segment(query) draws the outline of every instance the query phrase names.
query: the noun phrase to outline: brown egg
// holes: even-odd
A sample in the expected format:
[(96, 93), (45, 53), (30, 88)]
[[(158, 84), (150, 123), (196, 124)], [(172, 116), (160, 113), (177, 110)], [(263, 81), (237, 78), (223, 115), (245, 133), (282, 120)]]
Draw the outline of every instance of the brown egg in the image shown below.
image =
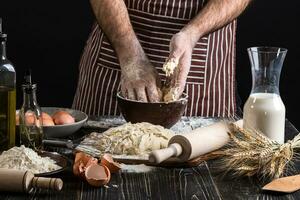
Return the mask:
[(42, 115), (43, 126), (54, 126), (55, 125), (53, 120), (52, 117), (48, 114), (44, 112), (42, 112), (42, 113), (41, 117)]
[(30, 112), (26, 112), (25, 115), (25, 124), (28, 125), (34, 125), (35, 123), (35, 117), (34, 113)]
[[(25, 115), (25, 121), (26, 125), (34, 125), (35, 121), (35, 117), (33, 113), (31, 112), (27, 112)], [(18, 112), (16, 115), (16, 125), (19, 125), (20, 123), (20, 116)]]
[(110, 181), (111, 175), (109, 170), (105, 165), (93, 164), (89, 166), (88, 166), (85, 171), (85, 177), (88, 183), (93, 186), (98, 187), (105, 185)]
[(41, 114), (43, 120), (54, 120), (52, 118), (48, 113), (42, 112), (42, 116)]
[(71, 124), (75, 122), (75, 120), (68, 112), (64, 111), (58, 111), (54, 113), (52, 117), (54, 122), (56, 125)]
[(16, 113), (16, 125), (19, 125), (20, 123), (20, 118), (19, 113)]
[(119, 171), (121, 168), (120, 164), (116, 162), (114, 162), (113, 157), (112, 159), (111, 155), (106, 153), (106, 154), (103, 155), (101, 160), (101, 164), (107, 166), (111, 173), (115, 173)]
[(55, 126), (54, 121), (51, 119), (43, 119), (43, 126)]

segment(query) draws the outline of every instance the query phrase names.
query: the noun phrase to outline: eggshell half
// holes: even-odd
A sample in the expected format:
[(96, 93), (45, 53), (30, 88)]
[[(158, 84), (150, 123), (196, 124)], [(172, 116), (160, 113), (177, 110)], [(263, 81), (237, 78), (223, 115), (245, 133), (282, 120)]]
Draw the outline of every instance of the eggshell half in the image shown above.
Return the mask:
[(86, 168), (85, 173), (85, 177), (88, 183), (93, 186), (98, 187), (105, 185), (110, 181), (111, 175), (109, 170), (106, 166), (97, 164), (92, 164)]
[(92, 164), (96, 164), (98, 163), (98, 159), (94, 158), (93, 157), (82, 152), (77, 152), (79, 153), (76, 153), (74, 162), (73, 167), (73, 171), (74, 175), (78, 176), (82, 176), (80, 177), (84, 178), (84, 173), (87, 167)]
[(109, 169), (111, 173), (115, 173), (119, 171), (121, 169), (121, 165), (119, 163), (115, 162), (114, 161), (110, 154), (107, 154), (107, 153), (103, 155), (101, 159), (101, 164), (104, 165)]

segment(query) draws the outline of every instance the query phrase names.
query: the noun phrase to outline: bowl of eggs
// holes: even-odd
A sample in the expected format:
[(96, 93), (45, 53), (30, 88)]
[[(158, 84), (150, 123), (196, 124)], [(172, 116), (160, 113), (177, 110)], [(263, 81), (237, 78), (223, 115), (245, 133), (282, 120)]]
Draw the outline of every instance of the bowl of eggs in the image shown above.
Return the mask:
[[(81, 111), (67, 108), (47, 107), (41, 107), (42, 112), (43, 130), (44, 135), (48, 138), (60, 138), (69, 136), (73, 134), (81, 128), (87, 120), (88, 118), (87, 114)], [(29, 113), (25, 113), (25, 118), (26, 124), (30, 124), (29, 125), (34, 123), (34, 116)], [(19, 126), (19, 115), (17, 110), (16, 121), (17, 126)]]

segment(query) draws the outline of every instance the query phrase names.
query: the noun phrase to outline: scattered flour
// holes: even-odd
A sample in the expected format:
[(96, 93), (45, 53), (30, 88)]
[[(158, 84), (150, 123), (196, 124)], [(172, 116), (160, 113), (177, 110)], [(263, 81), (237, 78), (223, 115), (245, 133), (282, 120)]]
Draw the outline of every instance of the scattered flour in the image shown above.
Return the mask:
[(157, 167), (153, 167), (142, 164), (136, 165), (131, 165), (121, 164), (121, 170), (129, 173), (142, 173), (149, 172), (155, 169)]
[(55, 161), (48, 157), (43, 157), (39, 156), (36, 152), (29, 148), (27, 148), (23, 145), (19, 147), (14, 147), (8, 150), (3, 152), (0, 156), (0, 168), (12, 169), (23, 170), (28, 170), (35, 174), (49, 172), (60, 169), (61, 167), (57, 165)]

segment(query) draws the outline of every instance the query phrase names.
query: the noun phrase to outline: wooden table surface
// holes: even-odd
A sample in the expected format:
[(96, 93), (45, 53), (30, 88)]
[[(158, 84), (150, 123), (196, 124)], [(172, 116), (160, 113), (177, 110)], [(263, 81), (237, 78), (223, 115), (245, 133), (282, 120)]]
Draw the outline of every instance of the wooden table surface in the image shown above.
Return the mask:
[[(96, 188), (92, 187), (85, 182), (73, 176), (70, 168), (64, 172), (56, 175), (56, 177), (61, 177), (64, 182), (64, 186), (61, 192), (55, 192), (48, 190), (44, 190), (38, 189), (29, 194), (23, 194), (0, 192), (0, 200), (9, 199), (80, 199), (84, 200), (101, 199), (128, 199), (132, 200), (137, 199), (170, 199), (174, 200), (179, 199), (189, 199), (193, 200), (212, 199), (226, 199), (230, 200), (239, 199), (300, 199), (300, 191), (292, 194), (265, 193), (260, 190), (262, 183), (254, 178), (242, 178), (234, 179), (219, 172), (218, 171), (217, 161), (212, 161), (202, 162), (198, 167), (188, 168), (166, 168), (156, 167), (148, 172), (140, 172), (140, 173), (124, 171), (112, 175), (110, 183), (105, 187)], [(290, 139), (295, 136), (298, 132), (294, 126), (290, 122), (286, 121), (286, 139)], [(95, 129), (95, 121), (90, 121), (87, 126), (80, 131), (74, 140)], [(195, 128), (200, 125), (206, 125), (205, 123), (195, 124), (190, 123), (187, 117), (182, 124), (178, 126), (182, 128)], [(72, 161), (72, 154), (70, 150), (61, 148), (56, 150), (68, 156)], [(296, 164), (297, 170), (300, 170), (300, 164)], [(106, 125), (104, 123), (104, 130)]]

